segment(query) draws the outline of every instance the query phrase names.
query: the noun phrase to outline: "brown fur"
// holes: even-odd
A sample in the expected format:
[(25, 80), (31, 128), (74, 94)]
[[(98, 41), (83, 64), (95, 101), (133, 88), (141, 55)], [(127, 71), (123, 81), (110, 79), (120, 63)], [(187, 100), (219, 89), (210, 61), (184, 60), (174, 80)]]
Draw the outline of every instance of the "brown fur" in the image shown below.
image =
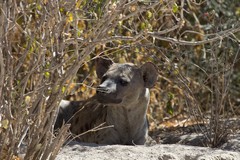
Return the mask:
[(96, 70), (98, 77), (102, 80), (101, 84), (97, 87), (97, 93), (91, 98), (85, 101), (76, 101), (72, 102), (63, 100), (60, 105), (60, 110), (55, 128), (61, 127), (63, 120), (71, 124), (70, 130), (74, 134), (79, 135), (79, 141), (86, 142), (104, 144), (144, 144), (148, 135), (148, 129), (146, 113), (150, 97), (149, 94), (149, 89), (155, 84), (157, 77), (157, 71), (155, 67), (152, 63), (146, 63), (142, 66), (138, 67), (133, 64), (129, 63), (120, 64), (111, 62), (110, 60), (102, 59), (97, 59), (96, 66)]

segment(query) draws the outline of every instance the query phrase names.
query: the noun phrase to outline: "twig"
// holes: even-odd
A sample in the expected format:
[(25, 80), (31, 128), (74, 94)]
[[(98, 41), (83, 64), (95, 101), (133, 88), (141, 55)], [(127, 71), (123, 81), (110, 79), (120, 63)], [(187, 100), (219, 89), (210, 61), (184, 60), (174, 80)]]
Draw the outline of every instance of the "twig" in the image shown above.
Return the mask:
[[(214, 42), (220, 40), (229, 36), (232, 35), (232, 34), (240, 31), (240, 27), (236, 28), (235, 28), (220, 32), (216, 33), (215, 32), (215, 37), (208, 39), (200, 41), (190, 42), (191, 41), (180, 40), (175, 38), (165, 37), (167, 36), (162, 36), (157, 32), (148, 32), (148, 35), (160, 40), (166, 41), (172, 43), (180, 45), (184, 45), (193, 46), (205, 44)], [(206, 37), (209, 35), (204, 36)]]

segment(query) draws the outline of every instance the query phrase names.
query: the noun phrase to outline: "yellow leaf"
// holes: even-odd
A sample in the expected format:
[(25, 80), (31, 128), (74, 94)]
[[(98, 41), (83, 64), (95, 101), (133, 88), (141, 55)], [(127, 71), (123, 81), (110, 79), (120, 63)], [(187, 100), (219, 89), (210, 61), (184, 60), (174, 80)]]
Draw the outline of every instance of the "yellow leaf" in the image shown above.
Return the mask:
[(67, 15), (68, 16), (67, 21), (67, 23), (69, 23), (73, 22), (73, 14), (69, 12)]
[(135, 12), (137, 10), (137, 6), (135, 5), (131, 6), (129, 7), (131, 8), (129, 8), (131, 12)]
[(87, 88), (86, 85), (82, 85), (81, 89), (81, 93), (82, 92), (86, 91)]
[(48, 2), (48, 0), (43, 0), (43, 3), (46, 5)]
[(28, 104), (30, 103), (31, 99), (31, 97), (30, 96), (26, 96), (25, 99), (25, 103)]
[(19, 158), (19, 157), (14, 155), (12, 159), (13, 160), (21, 160), (21, 158)]
[(48, 78), (50, 77), (50, 73), (49, 72), (45, 72), (45, 77)]
[(86, 26), (84, 20), (79, 20), (78, 23), (78, 29), (81, 30), (82, 30), (86, 29)]
[(9, 125), (9, 121), (6, 119), (7, 120), (3, 120), (1, 123), (3, 128), (6, 129), (7, 129)]
[(81, 2), (83, 1), (79, 0), (76, 2), (76, 7), (77, 9), (81, 8)]

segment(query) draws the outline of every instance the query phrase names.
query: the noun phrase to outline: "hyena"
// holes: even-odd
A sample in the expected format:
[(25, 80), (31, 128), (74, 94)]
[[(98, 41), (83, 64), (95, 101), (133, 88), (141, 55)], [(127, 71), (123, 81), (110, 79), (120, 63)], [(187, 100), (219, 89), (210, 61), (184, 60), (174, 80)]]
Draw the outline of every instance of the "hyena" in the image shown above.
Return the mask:
[[(95, 95), (86, 101), (70, 101), (62, 100), (60, 104), (60, 109), (55, 128), (60, 127), (64, 121), (71, 124), (70, 130), (74, 135), (79, 135), (79, 141), (84, 142), (102, 144), (109, 144), (142, 145), (145, 143), (148, 136), (148, 124), (146, 115), (150, 97), (149, 88), (152, 88), (156, 82), (157, 78), (157, 70), (154, 64), (148, 62), (139, 67), (131, 63), (114, 63), (108, 59), (98, 58), (96, 61), (96, 71), (97, 75), (101, 80), (101, 84), (97, 87), (97, 91)], [(92, 129), (98, 127), (99, 125), (103, 129)]]

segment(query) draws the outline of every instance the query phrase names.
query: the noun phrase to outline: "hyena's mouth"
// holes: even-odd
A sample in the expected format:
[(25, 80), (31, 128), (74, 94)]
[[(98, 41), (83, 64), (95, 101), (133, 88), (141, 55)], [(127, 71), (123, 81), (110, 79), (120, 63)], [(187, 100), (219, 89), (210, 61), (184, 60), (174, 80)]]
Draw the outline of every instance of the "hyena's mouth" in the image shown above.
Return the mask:
[(114, 98), (107, 94), (97, 94), (96, 96), (99, 103), (106, 104), (118, 104), (122, 102), (122, 99), (120, 99)]

